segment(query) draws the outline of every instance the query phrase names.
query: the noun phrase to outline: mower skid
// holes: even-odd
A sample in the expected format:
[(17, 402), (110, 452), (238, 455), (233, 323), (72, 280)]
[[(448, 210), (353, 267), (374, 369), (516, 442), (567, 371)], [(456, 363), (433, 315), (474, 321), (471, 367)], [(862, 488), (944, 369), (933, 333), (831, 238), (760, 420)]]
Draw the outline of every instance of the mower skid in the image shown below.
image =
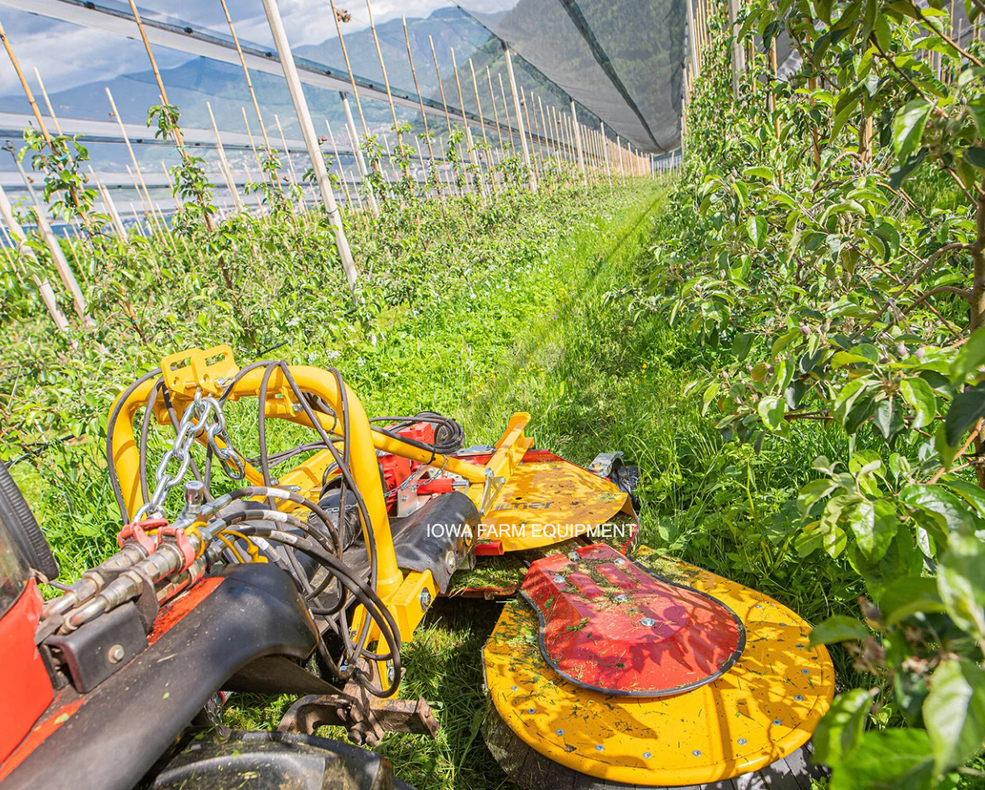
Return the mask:
[[(553, 787), (557, 782), (532, 779), (535, 775), (563, 773), (576, 779), (565, 787), (600, 788), (616, 782), (647, 787), (714, 786), (729, 787), (732, 777), (792, 771), (791, 765), (807, 764), (802, 752), (834, 695), (834, 668), (825, 648), (809, 646), (810, 626), (791, 610), (760, 593), (690, 565), (641, 548), (636, 559), (649, 576), (718, 600), (739, 617), (747, 640), (734, 665), (702, 685), (668, 696), (620, 696), (579, 685), (553, 667), (541, 651), (539, 615), (521, 598), (508, 603), (484, 648), (485, 683), (491, 698), (495, 740), (489, 744), (509, 775), (524, 788)], [(631, 664), (633, 651), (626, 648), (623, 664)], [(520, 752), (522, 764), (516, 773), (510, 772)], [(605, 644), (595, 644), (593, 650), (606, 650)], [(594, 660), (583, 656), (585, 665)]]

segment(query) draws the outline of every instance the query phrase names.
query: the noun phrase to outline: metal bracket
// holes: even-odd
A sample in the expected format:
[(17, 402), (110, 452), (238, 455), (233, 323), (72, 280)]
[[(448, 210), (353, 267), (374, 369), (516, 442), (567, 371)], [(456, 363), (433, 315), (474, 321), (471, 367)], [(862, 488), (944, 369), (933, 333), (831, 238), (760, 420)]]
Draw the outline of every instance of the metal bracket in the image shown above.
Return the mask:
[(327, 725), (341, 725), (347, 728), (349, 736), (356, 744), (374, 746), (379, 743), (384, 733), (389, 731), (425, 734), (434, 738), (440, 726), (427, 702), (422, 697), (417, 700), (381, 699), (372, 696), (357, 684), (350, 682), (346, 687), (346, 693), (329, 695), (312, 695), (303, 697), (291, 706), (277, 727), (277, 731), (311, 735), (319, 727)]
[(624, 458), (624, 453), (621, 451), (613, 451), (615, 452), (601, 453), (596, 456), (587, 469), (596, 475), (606, 478), (610, 476), (614, 467), (617, 466), (617, 461), (621, 464)]

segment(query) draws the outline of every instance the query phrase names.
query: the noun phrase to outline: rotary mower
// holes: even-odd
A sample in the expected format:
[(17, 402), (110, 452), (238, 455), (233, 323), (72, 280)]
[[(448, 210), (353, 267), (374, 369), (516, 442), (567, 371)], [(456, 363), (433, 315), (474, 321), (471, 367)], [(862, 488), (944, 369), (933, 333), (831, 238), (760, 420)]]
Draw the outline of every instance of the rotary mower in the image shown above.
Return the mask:
[[(125, 524), (118, 535), (119, 552), (43, 602), (37, 582), (53, 582), (58, 570), (32, 516), (5, 469), (0, 469), (0, 658), (0, 787), (13, 788), (377, 788), (402, 787), (386, 761), (364, 748), (312, 736), (321, 725), (343, 725), (356, 744), (374, 746), (387, 730), (435, 734), (439, 725), (425, 701), (400, 699), (401, 654), (438, 596), (476, 596), (505, 603), (482, 654), (489, 709), (484, 733), (489, 748), (509, 776), (524, 788), (680, 787), (723, 788), (810, 788), (809, 738), (835, 692), (832, 663), (823, 647), (809, 646), (809, 626), (788, 608), (752, 590), (635, 544), (634, 473), (618, 453), (600, 454), (586, 470), (535, 446), (524, 433), (530, 416), (516, 413), (496, 446), (468, 447), (459, 424), (433, 413), (370, 419), (338, 371), (267, 361), (238, 366), (229, 347), (175, 353), (125, 390), (111, 407), (107, 430), (108, 474)], [(221, 708), (230, 692), (296, 695), (276, 732), (231, 732), (222, 725)], [(232, 408), (252, 414), (257, 431), (232, 437), (225, 418)], [(173, 442), (151, 471), (148, 450), (167, 431)]]

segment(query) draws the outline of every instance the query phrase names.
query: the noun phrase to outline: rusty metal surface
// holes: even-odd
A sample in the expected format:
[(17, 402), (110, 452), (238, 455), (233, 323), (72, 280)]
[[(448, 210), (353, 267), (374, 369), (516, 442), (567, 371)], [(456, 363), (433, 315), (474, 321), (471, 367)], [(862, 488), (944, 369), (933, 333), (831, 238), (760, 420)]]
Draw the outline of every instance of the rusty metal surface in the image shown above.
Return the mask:
[(827, 711), (834, 692), (834, 669), (825, 648), (808, 646), (809, 625), (789, 609), (765, 595), (702, 570), (643, 549), (636, 558), (658, 576), (703, 591), (726, 603), (741, 619), (747, 631), (747, 644), (735, 666), (715, 681), (679, 695), (655, 698), (619, 697), (590, 691), (568, 682), (549, 667), (538, 646), (539, 619), (523, 600), (507, 605), (484, 649), (485, 680), (496, 712), (525, 744), (554, 762), (578, 772), (609, 781), (652, 786), (677, 786), (714, 782), (758, 770), (798, 751), (809, 739), (822, 715)]
[(654, 697), (681, 693), (713, 681), (731, 668), (741, 654), (745, 641), (745, 631), (737, 616), (728, 607), (706, 593), (658, 579), (641, 566), (605, 544), (595, 544), (533, 562), (520, 591), (540, 620), (538, 639), (542, 656), (554, 671), (573, 684), (604, 693), (625, 696)]

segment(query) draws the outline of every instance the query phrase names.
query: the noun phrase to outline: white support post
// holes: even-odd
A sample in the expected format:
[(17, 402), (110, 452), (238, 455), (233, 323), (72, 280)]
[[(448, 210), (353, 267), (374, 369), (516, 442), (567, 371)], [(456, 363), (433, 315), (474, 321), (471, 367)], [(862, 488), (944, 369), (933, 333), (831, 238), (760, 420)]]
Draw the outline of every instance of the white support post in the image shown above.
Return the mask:
[(375, 218), (380, 218), (380, 212), (371, 183), (368, 179), (368, 171), (362, 150), (359, 145), (359, 139), (346, 92), (340, 92), (341, 99), (345, 115), (354, 155), (361, 181), (367, 186), (367, 193), (371, 209)]
[(586, 181), (587, 179), (580, 127), (577, 119), (575, 102), (572, 100), (570, 106), (578, 161), (580, 170)]
[(605, 135), (605, 131), (604, 122), (600, 126), (601, 140), (607, 177), (610, 187), (612, 183), (611, 174), (611, 168), (608, 153), (608, 139)]
[(336, 244), (350, 290), (355, 294), (358, 276), (343, 224), (318, 142), (318, 137), (313, 124), (277, 4), (277, 0), (263, 0), (263, 4), (282, 67), (295, 108), (324, 204), (335, 232)]
[(529, 185), (532, 192), (537, 192), (537, 183), (535, 173), (531, 166), (530, 156), (525, 133), (519, 95), (515, 79), (510, 52), (508, 47), (505, 51), (505, 59), (508, 77), (513, 97), (514, 109), (517, 121), (517, 130), (521, 143), (523, 160), (529, 175)]

